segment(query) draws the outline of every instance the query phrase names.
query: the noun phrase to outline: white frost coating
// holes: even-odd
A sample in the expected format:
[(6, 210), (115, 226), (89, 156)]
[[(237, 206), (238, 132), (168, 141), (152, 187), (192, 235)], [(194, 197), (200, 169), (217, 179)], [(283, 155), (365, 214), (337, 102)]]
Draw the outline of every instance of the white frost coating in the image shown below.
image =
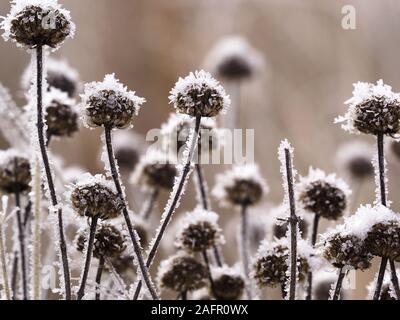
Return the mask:
[(43, 98), (43, 104), (44, 112), (46, 112), (45, 110), (50, 106), (52, 102), (57, 102), (61, 104), (69, 106), (72, 110), (78, 113), (78, 109), (76, 105), (76, 101), (68, 96), (68, 94), (57, 89), (51, 87), (50, 91), (46, 92), (45, 96)]
[[(9, 14), (5, 17), (3, 17), (3, 21), (1, 22), (0, 27), (4, 32), (2, 36), (6, 41), (11, 40), (11, 28), (12, 22), (22, 10), (29, 6), (34, 6), (42, 8), (45, 12), (49, 10), (53, 12), (57, 11), (61, 14), (64, 15), (65, 19), (69, 21), (70, 25), (70, 33), (67, 37), (73, 38), (74, 36), (76, 27), (74, 23), (72, 22), (70, 12), (62, 7), (57, 0), (11, 0), (11, 10)], [(22, 47), (21, 43), (16, 45)]]
[(0, 255), (1, 275), (2, 273), (1, 281), (4, 291), (6, 300), (11, 300), (11, 293), (9, 279), (8, 260), (6, 246), (5, 235), (7, 224), (6, 219), (7, 221), (7, 217), (8, 197), (4, 195), (1, 199), (1, 205), (2, 203), (0, 214)]
[(14, 149), (10, 149), (6, 150), (0, 150), (0, 166), (2, 166), (9, 165), (13, 167), (15, 163), (11, 162), (14, 158), (18, 157), (19, 158), (23, 158), (28, 160), (29, 158), (26, 154), (18, 150)]
[(225, 61), (233, 59), (242, 61), (251, 71), (251, 76), (264, 70), (265, 68), (265, 60), (261, 53), (249, 44), (247, 40), (240, 36), (236, 35), (234, 36), (229, 36), (221, 39), (212, 49), (207, 56), (204, 63), (207, 69), (209, 69), (213, 74), (218, 75), (218, 69)]
[[(375, 150), (374, 153), (372, 160), (372, 164), (374, 169), (375, 191), (375, 200), (374, 204), (381, 204), (382, 202), (380, 180), (379, 155), (378, 150)], [(383, 165), (384, 183), (385, 188), (384, 192), (386, 196), (386, 200), (388, 197), (388, 178), (387, 171), (388, 173), (386, 157), (384, 157)], [(387, 201), (387, 206), (391, 206), (391, 201)], [(384, 143), (385, 145), (385, 140)]]
[(394, 103), (400, 103), (400, 94), (392, 92), (392, 87), (383, 83), (383, 80), (378, 80), (376, 84), (361, 82), (355, 83), (354, 86), (353, 97), (346, 101), (344, 104), (348, 106), (348, 109), (344, 116), (340, 116), (335, 119), (335, 123), (342, 124), (342, 129), (356, 135), (362, 133), (354, 126), (354, 122), (356, 119), (356, 114), (357, 106), (371, 99), (384, 99), (383, 104), (389, 107)]
[(237, 181), (241, 180), (245, 180), (252, 181), (258, 184), (262, 187), (264, 196), (269, 192), (269, 188), (266, 182), (261, 175), (258, 165), (254, 164), (246, 164), (244, 165), (236, 165), (230, 170), (216, 176), (216, 182), (214, 187), (212, 191), (212, 195), (218, 200), (221, 201), (221, 206), (229, 206), (230, 204), (228, 201), (227, 189), (232, 187)]
[(222, 113), (225, 113), (229, 107), (231, 103), (230, 97), (226, 94), (225, 89), (221, 86), (219, 82), (211, 76), (211, 74), (203, 70), (199, 71), (191, 72), (187, 77), (183, 78), (180, 77), (175, 86), (170, 92), (169, 100), (170, 100), (171, 105), (172, 103), (177, 110), (178, 100), (183, 98), (186, 106), (195, 107), (195, 103), (192, 99), (188, 92), (194, 89), (201, 90), (204, 86), (216, 91), (223, 99), (223, 108)]
[(135, 109), (135, 114), (137, 115), (141, 107), (146, 101), (144, 98), (138, 97), (134, 91), (129, 91), (127, 87), (122, 84), (119, 80), (115, 78), (115, 74), (107, 74), (102, 82), (94, 82), (88, 83), (84, 85), (84, 93), (80, 95), (82, 100), (81, 110), (82, 112), (82, 119), (86, 127), (91, 128), (90, 122), (87, 118), (85, 111), (88, 106), (89, 101), (91, 97), (99, 95), (99, 91), (107, 90), (116, 92), (120, 94), (124, 97), (132, 101)]
[(241, 269), (241, 265), (239, 264), (235, 264), (235, 265), (231, 267), (227, 265), (223, 265), (222, 267), (215, 266), (211, 266), (211, 271), (212, 277), (213, 279), (217, 279), (222, 276), (226, 275), (234, 277), (242, 277), (244, 281), (244, 275)]

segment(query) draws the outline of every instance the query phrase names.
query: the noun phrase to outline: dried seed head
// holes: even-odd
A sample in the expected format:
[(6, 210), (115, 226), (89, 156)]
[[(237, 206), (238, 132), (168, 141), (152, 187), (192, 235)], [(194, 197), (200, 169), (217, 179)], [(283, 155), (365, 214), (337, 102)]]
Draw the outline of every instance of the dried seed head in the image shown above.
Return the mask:
[(158, 279), (159, 285), (163, 288), (169, 289), (180, 293), (183, 292), (188, 292), (196, 290), (206, 286), (207, 282), (207, 270), (204, 265), (200, 263), (193, 257), (185, 254), (180, 253), (162, 262), (158, 271)]
[(104, 220), (115, 218), (120, 215), (121, 211), (124, 206), (124, 204), (116, 192), (113, 185), (106, 180), (100, 175), (92, 176), (87, 174), (82, 180), (75, 185), (72, 191), (69, 195), (69, 197), (73, 207), (79, 215), (93, 218), (94, 217)]
[(113, 139), (114, 153), (120, 169), (127, 172), (131, 172), (135, 169), (138, 164), (140, 159), (140, 154), (142, 153), (145, 144), (143, 140), (143, 137), (138, 134), (132, 130), (123, 130), (114, 132)]
[(222, 204), (237, 206), (249, 206), (257, 204), (268, 191), (268, 187), (261, 176), (257, 165), (252, 164), (250, 165), (236, 166), (231, 170), (217, 176), (216, 180), (216, 184), (212, 192), (212, 193), (218, 200), (222, 201)]
[(400, 97), (397, 93), (393, 93), (392, 88), (384, 84), (382, 80), (379, 80), (376, 85), (368, 83), (358, 83), (354, 85), (353, 97), (345, 103), (349, 106), (348, 111), (344, 117), (340, 117), (335, 121), (338, 123), (343, 123), (342, 128), (352, 133), (360, 133), (376, 135), (383, 134), (392, 136), (397, 134), (400, 129)]
[(151, 149), (142, 157), (131, 178), (131, 182), (135, 184), (140, 184), (145, 187), (152, 189), (155, 188), (159, 188), (168, 190), (172, 190), (177, 172), (176, 166), (174, 164), (174, 159), (170, 158), (168, 154), (166, 153)]
[(187, 213), (180, 223), (180, 230), (178, 231), (176, 245), (178, 247), (193, 253), (198, 252), (202, 252), (213, 247), (215, 245), (221, 244), (223, 241), (222, 231), (218, 225), (218, 216), (216, 213), (204, 210), (200, 208), (197, 208), (192, 212)]
[(372, 254), (376, 256), (390, 258), (388, 259), (393, 260), (400, 261), (400, 223), (397, 219), (392, 221), (386, 221), (373, 225), (369, 232), (365, 241), (368, 251)]
[(238, 272), (235, 268), (231, 268), (224, 266), (226, 267), (212, 269), (213, 285), (211, 292), (217, 300), (238, 300), (242, 298), (245, 287), (245, 281), (243, 275)]
[[(285, 239), (281, 239), (271, 243), (264, 241), (261, 245), (258, 251), (253, 268), (253, 276), (260, 288), (268, 286), (273, 287), (284, 284), (287, 278), (288, 263), (289, 255), (289, 249), (286, 237)], [(297, 260), (298, 266), (298, 278), (300, 282), (304, 282), (307, 277), (308, 272), (310, 271), (314, 262), (310, 260), (312, 259), (312, 249), (302, 240), (298, 242), (298, 256)]]
[[(275, 223), (273, 226), (273, 236), (279, 239), (286, 237), (289, 226), (289, 222), (285, 222), (281, 223)], [(301, 232), (302, 238), (307, 238), (309, 225), (307, 221), (303, 219), (300, 219), (298, 223), (299, 229)]]
[(339, 169), (347, 171), (350, 177), (356, 180), (362, 180), (368, 178), (373, 177), (374, 173), (374, 169), (372, 164), (373, 154), (373, 148), (370, 144), (359, 141), (353, 141), (340, 146), (340, 147), (337, 153), (336, 158), (337, 165)]
[(265, 67), (263, 58), (259, 52), (255, 49), (243, 38), (236, 36), (232, 36), (223, 39), (214, 47), (206, 59), (205, 65), (208, 66), (217, 77), (229, 81), (243, 81), (251, 78)]
[(58, 48), (66, 39), (73, 36), (75, 30), (75, 26), (72, 22), (69, 12), (61, 7), (56, 0), (14, 0), (12, 3), (11, 13), (2, 21), (1, 26), (4, 31), (3, 37), (7, 40), (11, 39), (19, 45), (31, 50), (40, 46), (48, 46), (52, 48)]
[(30, 163), (29, 159), (19, 152), (15, 150), (11, 149), (6, 151), (0, 151), (0, 191), (6, 194), (10, 194), (16, 192), (26, 192), (30, 190), (31, 174), (30, 167)]
[(65, 136), (69, 137), (74, 133), (78, 131), (79, 127), (78, 122), (78, 112), (75, 107), (75, 101), (68, 98), (67, 94), (62, 92), (55, 89), (52, 89), (46, 96), (46, 100), (49, 100), (46, 104), (46, 114), (45, 118), (47, 126), (47, 135), (50, 136), (64, 137)]
[(180, 78), (170, 93), (170, 101), (174, 106), (178, 113), (185, 114), (194, 117), (200, 116), (203, 117), (214, 117), (226, 109), (230, 104), (230, 98), (226, 94), (224, 88), (208, 73), (202, 70), (191, 73), (184, 79)]
[(310, 168), (309, 176), (305, 177), (302, 177), (297, 187), (298, 191), (299, 202), (306, 211), (319, 215), (329, 220), (336, 220), (342, 216), (347, 206), (347, 197), (351, 192), (346, 184), (341, 179), (337, 179), (335, 175), (326, 175), (323, 171)]
[(339, 231), (335, 231), (326, 236), (322, 250), (323, 257), (337, 268), (342, 268), (346, 266), (350, 266), (356, 269), (364, 270), (369, 268), (371, 265), (371, 261), (373, 257), (368, 251), (364, 241), (353, 235), (344, 234), (343, 230), (339, 228)]
[(106, 75), (103, 82), (93, 82), (85, 85), (84, 93), (82, 96), (82, 103), (84, 110), (84, 116), (85, 122), (88, 127), (97, 127), (102, 126), (115, 129), (115, 128), (120, 129), (128, 127), (132, 124), (134, 116), (137, 115), (141, 105), (145, 102), (145, 99), (137, 97), (134, 92), (129, 91), (116, 79), (114, 74)]

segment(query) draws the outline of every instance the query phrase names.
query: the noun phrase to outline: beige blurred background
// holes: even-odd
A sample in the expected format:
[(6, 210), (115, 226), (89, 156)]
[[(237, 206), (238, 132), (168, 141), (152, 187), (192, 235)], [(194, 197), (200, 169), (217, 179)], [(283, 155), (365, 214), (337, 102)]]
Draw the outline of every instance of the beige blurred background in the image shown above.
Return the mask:
[[(243, 88), (240, 124), (242, 128), (254, 128), (256, 135), (256, 159), (272, 188), (267, 200), (277, 203), (282, 199), (282, 190), (276, 153), (280, 140), (287, 137), (296, 148), (295, 163), (300, 172), (305, 174), (309, 164), (330, 171), (335, 169), (333, 157), (339, 144), (352, 138), (333, 123), (333, 119), (344, 111), (343, 102), (351, 95), (353, 82), (360, 80), (373, 82), (381, 78), (400, 91), (400, 47), (398, 43), (400, 7), (398, 0), (335, 0), (153, 0), (61, 0), (65, 7), (70, 10), (77, 27), (76, 37), (65, 44), (55, 55), (68, 59), (71, 65), (78, 69), (83, 82), (102, 80), (104, 74), (114, 72), (126, 85), (148, 100), (135, 123), (136, 130), (144, 134), (151, 128), (158, 128), (172, 110), (168, 103), (168, 93), (178, 77), (200, 67), (207, 52), (221, 37), (239, 33), (264, 54), (267, 64), (265, 74)], [(67, 163), (81, 165), (94, 173), (102, 170), (98, 160), (99, 132), (84, 129), (72, 139), (55, 143), (55, 152), (65, 157)], [(0, 41), (0, 81), (9, 88), (19, 103), (23, 103), (19, 77), (29, 61), (29, 56), (13, 44)], [(351, 4), (357, 9), (357, 30), (344, 30), (341, 25), (343, 5)], [(399, 189), (399, 165), (394, 159), (391, 163), (391, 193), (393, 200)], [(365, 298), (364, 278), (372, 279), (370, 274), (358, 275), (355, 298)], [(373, 197), (373, 186), (364, 187), (363, 202), (370, 202)], [(9, 9), (9, 0), (0, 0), (0, 15), (6, 14)]]

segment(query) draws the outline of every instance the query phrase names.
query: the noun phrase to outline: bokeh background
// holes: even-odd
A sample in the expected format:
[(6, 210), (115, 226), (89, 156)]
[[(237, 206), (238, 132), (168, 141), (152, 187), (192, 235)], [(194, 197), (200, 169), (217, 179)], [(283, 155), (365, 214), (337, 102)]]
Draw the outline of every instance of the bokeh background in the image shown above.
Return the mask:
[[(296, 148), (295, 165), (304, 175), (310, 165), (329, 171), (335, 171), (334, 156), (339, 145), (345, 140), (366, 138), (349, 136), (333, 123), (333, 119), (344, 111), (343, 102), (351, 95), (353, 83), (359, 80), (373, 82), (381, 78), (396, 90), (400, 90), (400, 50), (398, 38), (400, 7), (397, 0), (334, 0), (167, 0), (62, 0), (65, 7), (70, 10), (77, 27), (76, 38), (69, 41), (53, 55), (68, 59), (69, 63), (79, 71), (82, 82), (101, 80), (106, 73), (115, 72), (120, 80), (148, 101), (135, 122), (135, 131), (144, 134), (150, 129), (159, 127), (173, 109), (168, 103), (168, 93), (178, 77), (201, 67), (206, 55), (220, 38), (230, 35), (242, 35), (264, 55), (266, 63), (264, 72), (243, 87), (239, 127), (255, 129), (255, 157), (271, 187), (267, 201), (278, 204), (282, 197), (281, 178), (276, 154), (279, 143), (283, 138), (288, 138)], [(67, 164), (80, 166), (94, 173), (102, 171), (102, 167), (98, 160), (99, 132), (84, 129), (72, 139), (54, 142), (54, 152), (64, 157)], [(24, 102), (23, 93), (20, 88), (20, 77), (30, 59), (26, 52), (0, 40), (0, 82), (8, 88), (21, 106)], [(341, 25), (343, 5), (351, 4), (356, 8), (357, 25), (355, 30), (344, 30)], [(400, 185), (398, 177), (400, 163), (390, 158), (391, 195), (394, 200)], [(373, 272), (357, 275), (357, 288), (353, 292), (353, 298), (365, 298), (365, 283), (372, 279)], [(357, 201), (371, 202), (373, 198), (373, 182), (363, 187), (363, 193)], [(0, 14), (5, 15), (9, 10), (9, 0), (0, 0)], [(207, 175), (211, 185), (213, 168)], [(399, 204), (394, 201), (394, 207), (398, 208)], [(365, 139), (373, 143), (372, 138)]]

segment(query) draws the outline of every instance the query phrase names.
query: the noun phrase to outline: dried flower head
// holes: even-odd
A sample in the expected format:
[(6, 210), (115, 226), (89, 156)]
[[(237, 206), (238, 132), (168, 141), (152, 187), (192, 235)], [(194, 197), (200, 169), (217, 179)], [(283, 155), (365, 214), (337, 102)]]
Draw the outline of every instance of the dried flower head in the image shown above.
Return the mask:
[(306, 177), (302, 177), (297, 185), (299, 201), (304, 210), (321, 216), (329, 220), (336, 220), (343, 215), (347, 206), (348, 198), (351, 192), (346, 183), (342, 180), (337, 178), (335, 174), (326, 175), (322, 170), (310, 168), (309, 175)]
[[(168, 150), (175, 154), (179, 155), (184, 149), (194, 127), (194, 119), (186, 115), (171, 113), (167, 122), (161, 126), (161, 131), (165, 150)], [(200, 155), (205, 152), (209, 152), (218, 148), (219, 144), (221, 143), (220, 135), (220, 131), (218, 131), (216, 121), (211, 118), (206, 118), (202, 120), (200, 128), (198, 146), (198, 154)]]
[(242, 298), (244, 292), (245, 286), (245, 281), (243, 276), (237, 267), (232, 268), (227, 266), (221, 267), (216, 267), (211, 270), (212, 274), (213, 282), (213, 286), (211, 291), (214, 296), (217, 300), (238, 300)]
[(180, 78), (170, 93), (170, 103), (174, 105), (178, 113), (185, 114), (194, 117), (200, 116), (203, 117), (214, 117), (228, 108), (231, 102), (224, 89), (208, 72), (202, 70), (191, 73), (185, 78)]
[[(260, 288), (268, 286), (273, 287), (284, 284), (287, 278), (288, 263), (289, 257), (289, 246), (287, 238), (282, 238), (271, 243), (266, 241), (263, 241), (258, 250), (253, 267), (253, 276)], [(306, 281), (305, 280), (309, 271), (310, 271), (315, 267), (315, 263), (313, 256), (314, 255), (313, 250), (303, 239), (298, 242), (298, 278), (300, 282)]]
[(222, 39), (210, 52), (206, 59), (205, 65), (209, 67), (213, 74), (214, 74), (219, 78), (229, 81), (243, 81), (251, 78), (266, 66), (262, 55), (247, 42), (247, 40), (239, 36), (231, 36)]
[(221, 174), (217, 175), (215, 187), (212, 192), (213, 196), (224, 204), (226, 205), (241, 206), (249, 206), (257, 204), (269, 190), (267, 185), (261, 175), (258, 166), (254, 164), (248, 164), (246, 165), (237, 165), (233, 167), (233, 169)]
[[(119, 229), (115, 226), (107, 223), (102, 223), (104, 224), (99, 225), (96, 231), (95, 236), (93, 248), (93, 256), (98, 259), (102, 257), (105, 258), (110, 258), (119, 257), (124, 252), (126, 248), (125, 237)], [(87, 241), (87, 234), (86, 230), (79, 233), (76, 242), (78, 251), (82, 252), (85, 250)]]
[(115, 190), (114, 184), (107, 180), (101, 175), (92, 176), (92, 175), (86, 173), (78, 183), (71, 187), (71, 191), (67, 193), (67, 196), (71, 201), (73, 209), (80, 215), (94, 218), (95, 217), (104, 220), (110, 219), (119, 216), (124, 205), (122, 201)]
[(323, 235), (322, 250), (322, 256), (336, 268), (342, 268), (346, 266), (349, 266), (355, 269), (365, 270), (369, 268), (373, 257), (369, 252), (364, 241), (356, 236), (345, 231), (345, 226), (341, 225), (334, 230), (330, 231)]
[(7, 194), (11, 194), (17, 192), (26, 192), (30, 190), (31, 175), (30, 166), (30, 162), (28, 158), (24, 155), (18, 151), (13, 149), (10, 149), (5, 151), (0, 151), (0, 192)]
[(64, 137), (65, 136), (70, 137), (73, 133), (77, 132), (79, 128), (78, 121), (78, 111), (75, 104), (75, 101), (70, 99), (67, 94), (56, 89), (52, 89), (46, 96), (46, 100), (45, 105), (46, 111), (45, 118), (47, 126), (47, 135), (50, 136)]
[(205, 266), (197, 261), (194, 257), (183, 253), (179, 253), (161, 262), (158, 272), (158, 282), (161, 288), (169, 289), (180, 293), (194, 291), (207, 285), (207, 270)]
[(175, 180), (177, 174), (177, 170), (175, 164), (175, 160), (170, 157), (169, 154), (154, 149), (150, 149), (141, 159), (131, 177), (131, 182), (135, 184), (139, 184), (147, 188), (153, 189), (154, 188), (159, 188), (168, 190), (172, 190)]
[(143, 138), (131, 130), (126, 130), (124, 131), (118, 131), (114, 133), (113, 139), (114, 153), (120, 169), (130, 172), (135, 169), (140, 159), (140, 155), (142, 151), (143, 147)]
[(119, 129), (129, 127), (132, 123), (134, 115), (137, 115), (141, 106), (146, 100), (135, 95), (135, 92), (130, 91), (116, 79), (114, 74), (105, 75), (103, 82), (94, 82), (86, 84), (84, 90), (84, 94), (81, 96), (84, 115), (84, 122), (89, 127), (97, 127), (102, 126), (114, 129), (117, 128)]
[(343, 123), (342, 128), (348, 132), (357, 134), (361, 133), (374, 135), (381, 134), (392, 136), (397, 134), (400, 129), (400, 98), (399, 94), (393, 92), (391, 87), (385, 84), (380, 80), (375, 84), (359, 82), (354, 85), (353, 97), (344, 103), (349, 106), (347, 112), (344, 116), (336, 118), (335, 123)]
[(20, 46), (30, 49), (36, 48), (40, 46), (48, 46), (52, 48), (57, 48), (69, 37), (73, 37), (75, 30), (75, 26), (71, 20), (70, 13), (59, 5), (57, 0), (13, 0), (10, 14), (1, 22), (1, 27), (4, 31), (3, 37), (6, 41), (11, 40), (15, 42)]
[[(283, 238), (287, 236), (287, 232), (289, 228), (289, 211), (287, 206), (282, 204), (269, 210), (269, 216), (270, 224), (269, 222), (270, 230), (272, 227), (272, 233), (275, 238), (279, 239)], [(308, 234), (309, 222), (304, 218), (300, 211), (298, 215), (299, 220), (298, 227), (301, 233), (302, 238), (306, 239)]]
[(348, 172), (349, 176), (356, 180), (362, 180), (368, 178), (373, 177), (374, 173), (374, 169), (372, 164), (373, 154), (373, 149), (370, 144), (359, 141), (353, 141), (345, 144), (340, 147), (336, 155), (336, 161), (339, 169), (342, 169)]
[(194, 211), (187, 213), (185, 217), (179, 223), (180, 228), (177, 234), (177, 239), (176, 243), (177, 247), (181, 248), (189, 252), (202, 252), (224, 242), (221, 229), (218, 225), (218, 216), (216, 213), (197, 207)]

